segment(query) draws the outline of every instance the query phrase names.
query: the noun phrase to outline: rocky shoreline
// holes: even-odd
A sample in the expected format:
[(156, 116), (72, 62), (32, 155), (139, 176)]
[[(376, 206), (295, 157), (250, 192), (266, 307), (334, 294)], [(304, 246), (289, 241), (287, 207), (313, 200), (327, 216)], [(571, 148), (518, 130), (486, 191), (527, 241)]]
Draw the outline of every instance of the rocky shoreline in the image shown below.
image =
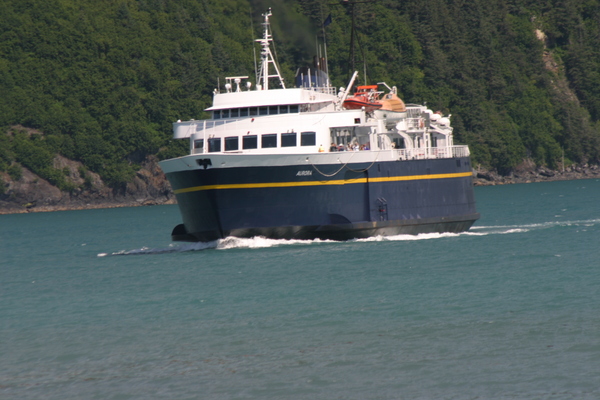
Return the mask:
[(507, 176), (502, 176), (493, 171), (481, 170), (474, 170), (474, 186), (483, 186), (526, 183), (589, 179), (596, 179), (600, 178), (600, 167), (597, 165), (586, 165), (581, 166), (573, 166), (559, 171), (548, 169), (543, 167), (523, 166), (517, 169), (511, 174)]
[(176, 201), (169, 184), (159, 167), (157, 159), (151, 157), (144, 161), (132, 181), (119, 190), (108, 187), (97, 174), (85, 170), (79, 162), (69, 160), (59, 156), (54, 159), (54, 167), (65, 171), (68, 180), (78, 187), (71, 192), (62, 191), (26, 168), (22, 168), (20, 176), (16, 180), (7, 173), (0, 172), (0, 183), (4, 182), (0, 192), (0, 214), (7, 214), (109, 208), (167, 204), (175, 204)]
[[(0, 173), (0, 177), (4, 183), (4, 189), (0, 194), (0, 214), (8, 214), (125, 207), (171, 204), (176, 204), (176, 200), (169, 184), (154, 158), (147, 159), (132, 181), (119, 191), (107, 187), (97, 174), (88, 172), (81, 176), (81, 164), (57, 156), (55, 166), (68, 172), (70, 180), (80, 187), (71, 193), (61, 191), (56, 187), (24, 168), (19, 179), (14, 180), (6, 173)], [(478, 169), (473, 170), (475, 186), (483, 186), (584, 179), (600, 179), (600, 167), (596, 165), (573, 166), (563, 170), (557, 171), (525, 163), (507, 176), (502, 176), (493, 171)]]

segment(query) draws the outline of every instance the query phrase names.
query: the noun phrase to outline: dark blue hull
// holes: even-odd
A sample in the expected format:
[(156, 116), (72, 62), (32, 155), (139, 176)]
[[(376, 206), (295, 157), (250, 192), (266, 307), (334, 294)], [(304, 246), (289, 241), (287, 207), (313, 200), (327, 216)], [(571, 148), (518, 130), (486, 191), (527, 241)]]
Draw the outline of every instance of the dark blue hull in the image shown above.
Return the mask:
[(289, 239), (325, 239), (342, 240), (380, 235), (413, 234), (436, 232), (459, 232), (468, 230), (479, 216), (475, 208), (470, 161), (468, 157), (448, 159), (436, 159), (349, 164), (340, 171), (340, 165), (299, 165), (268, 167), (216, 168), (173, 172), (167, 174), (177, 198), (183, 220), (173, 231), (172, 238), (177, 241), (210, 241), (229, 236), (246, 237), (260, 236)]

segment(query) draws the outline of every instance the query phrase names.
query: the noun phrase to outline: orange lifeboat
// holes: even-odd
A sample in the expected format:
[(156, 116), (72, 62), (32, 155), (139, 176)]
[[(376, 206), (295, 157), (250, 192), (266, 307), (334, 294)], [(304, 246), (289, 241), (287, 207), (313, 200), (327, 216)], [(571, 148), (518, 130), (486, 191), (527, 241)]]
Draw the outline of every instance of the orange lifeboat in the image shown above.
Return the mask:
[(382, 103), (378, 102), (381, 92), (377, 92), (377, 85), (365, 85), (363, 86), (358, 86), (356, 91), (353, 96), (348, 97), (343, 103), (343, 106), (347, 109), (361, 109), (364, 107), (366, 111), (372, 111), (378, 109), (382, 107)]
[(381, 110), (387, 110), (391, 111), (402, 112), (406, 111), (406, 107), (404, 102), (395, 93), (389, 93), (384, 95), (378, 102), (378, 103), (382, 104)]

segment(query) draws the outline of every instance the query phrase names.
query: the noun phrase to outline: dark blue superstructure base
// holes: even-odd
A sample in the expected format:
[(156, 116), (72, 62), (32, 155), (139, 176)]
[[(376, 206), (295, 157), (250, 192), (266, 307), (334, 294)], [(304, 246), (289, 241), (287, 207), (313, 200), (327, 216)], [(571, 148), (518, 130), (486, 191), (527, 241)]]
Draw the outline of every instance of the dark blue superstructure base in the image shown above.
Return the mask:
[[(478, 217), (474, 201), (470, 161), (466, 158), (395, 161), (361, 164), (350, 164), (341, 170), (339, 165), (298, 165), (271, 167), (218, 168), (175, 172), (166, 174), (176, 194), (183, 220), (173, 231), (172, 239), (178, 241), (210, 241), (229, 236), (246, 237), (261, 236), (280, 239), (322, 239), (343, 240), (381, 235), (412, 234), (439, 232), (461, 232), (469, 229)], [(242, 189), (231, 185), (246, 185)]]

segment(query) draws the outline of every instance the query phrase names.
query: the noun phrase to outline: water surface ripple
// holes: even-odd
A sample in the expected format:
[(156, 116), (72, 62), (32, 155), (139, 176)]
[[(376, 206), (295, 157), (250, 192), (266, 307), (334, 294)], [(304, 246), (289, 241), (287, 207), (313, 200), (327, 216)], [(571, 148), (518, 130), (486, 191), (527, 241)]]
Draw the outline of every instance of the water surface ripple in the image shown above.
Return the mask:
[(170, 243), (170, 229), (181, 221), (176, 205), (0, 216), (0, 399), (596, 399), (600, 398), (600, 290), (600, 180), (589, 180), (475, 188), (481, 218), (468, 233), (381, 237), (343, 242), (229, 238), (206, 244)]

